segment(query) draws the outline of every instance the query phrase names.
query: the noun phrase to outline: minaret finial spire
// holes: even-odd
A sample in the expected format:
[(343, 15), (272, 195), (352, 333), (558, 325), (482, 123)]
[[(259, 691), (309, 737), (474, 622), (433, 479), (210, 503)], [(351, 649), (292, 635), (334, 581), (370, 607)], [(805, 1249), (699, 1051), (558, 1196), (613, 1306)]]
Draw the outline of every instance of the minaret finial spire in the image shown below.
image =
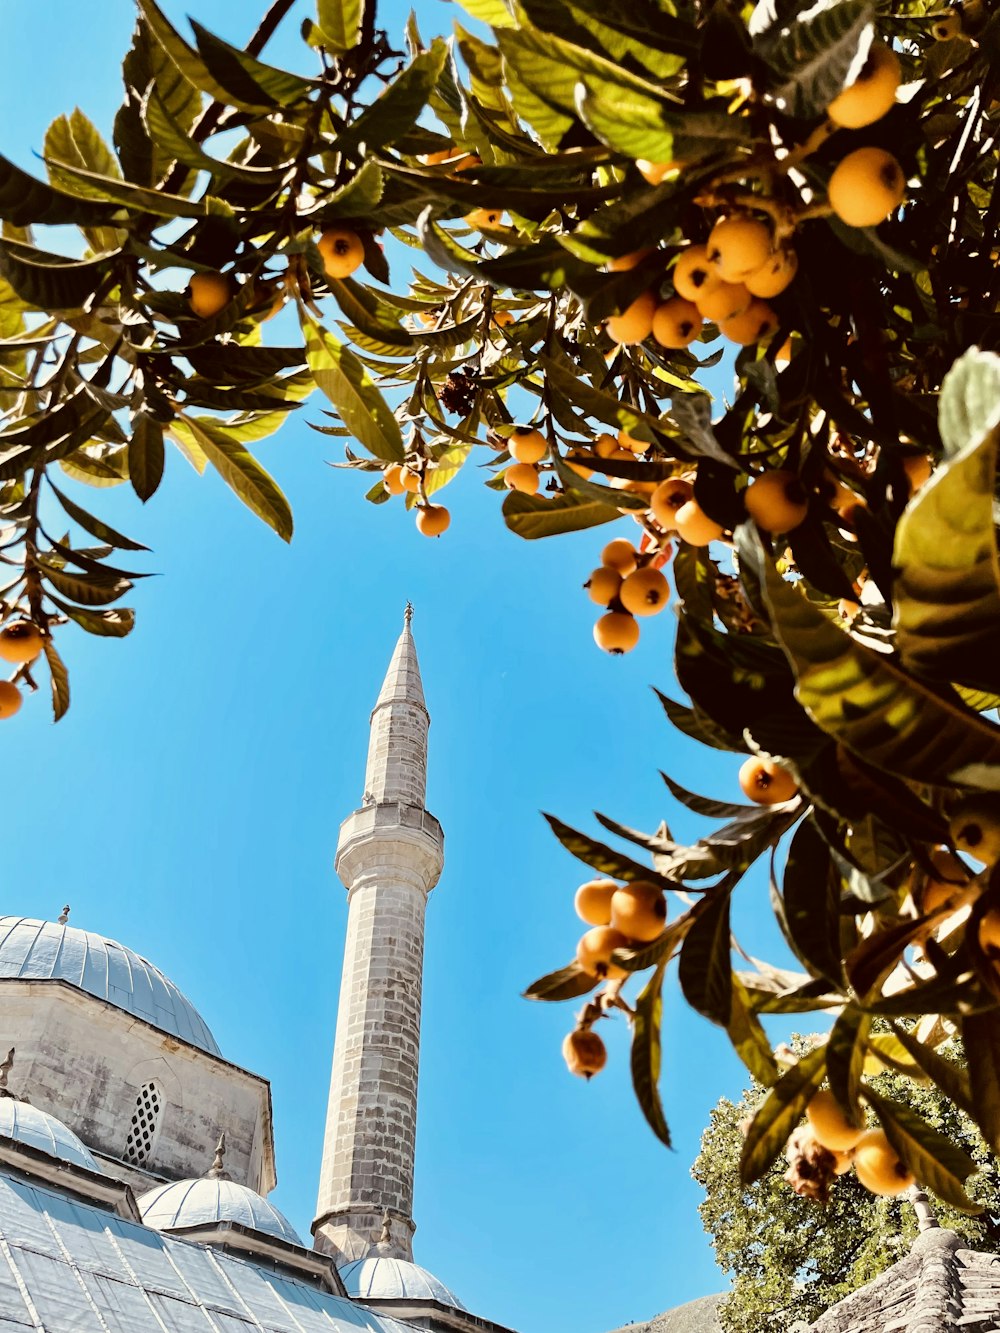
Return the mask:
[(205, 1177), (209, 1179), (230, 1179), (229, 1173), (225, 1170), (224, 1159), (226, 1148), (226, 1137), (223, 1130), (218, 1139), (212, 1164)]
[(404, 623), (407, 628), (411, 625), (413, 614), (413, 604), (408, 600), (405, 607), (404, 614)]
[(67, 925), (71, 909), (68, 904), (63, 907), (62, 912), (57, 919), (57, 923), (60, 925)]

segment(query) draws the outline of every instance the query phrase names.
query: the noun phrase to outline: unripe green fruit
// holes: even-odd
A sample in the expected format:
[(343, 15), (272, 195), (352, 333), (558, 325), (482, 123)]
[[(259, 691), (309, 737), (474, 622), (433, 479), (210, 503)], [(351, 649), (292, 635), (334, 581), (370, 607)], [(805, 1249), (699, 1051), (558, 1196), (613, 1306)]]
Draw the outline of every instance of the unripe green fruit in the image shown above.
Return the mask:
[(886, 114), (894, 104), (901, 75), (899, 60), (891, 48), (881, 42), (873, 42), (868, 57), (855, 82), (844, 89), (827, 107), (827, 115), (834, 124), (847, 128), (859, 128), (872, 124)]
[(869, 146), (855, 151), (843, 159), (835, 169), (830, 179), (828, 190), (829, 203), (837, 217), (846, 224), (857, 227), (875, 226), (886, 220), (902, 203), (905, 193), (905, 178), (898, 162), (891, 154), (880, 148)]

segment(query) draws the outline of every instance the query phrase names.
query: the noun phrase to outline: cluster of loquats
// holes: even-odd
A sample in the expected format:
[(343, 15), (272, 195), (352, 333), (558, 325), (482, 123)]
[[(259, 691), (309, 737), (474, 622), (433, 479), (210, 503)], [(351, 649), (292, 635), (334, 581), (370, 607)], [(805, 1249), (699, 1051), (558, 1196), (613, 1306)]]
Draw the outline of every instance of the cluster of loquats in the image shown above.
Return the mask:
[(916, 1184), (915, 1177), (899, 1156), (883, 1129), (854, 1123), (845, 1113), (831, 1091), (822, 1088), (814, 1094), (806, 1109), (806, 1124), (794, 1130), (787, 1143), (785, 1155), (789, 1166), (784, 1178), (798, 1195), (826, 1204), (835, 1179), (853, 1169), (860, 1184), (871, 1193), (885, 1197), (894, 1197)]
[(421, 534), (430, 537), (440, 536), (449, 526), (452, 517), (446, 506), (431, 504), (423, 490), (422, 462), (415, 459), (415, 465), (403, 464), (388, 464), (383, 473), (383, 484), (387, 493), (392, 496), (406, 494), (418, 497), (416, 507), (416, 527)]
[(637, 948), (655, 942), (663, 933), (667, 920), (666, 894), (657, 884), (639, 880), (620, 884), (613, 879), (590, 880), (578, 888), (573, 901), (576, 913), (589, 927), (577, 943), (576, 964), (588, 976), (610, 984), (587, 1005), (578, 1017), (575, 1028), (563, 1041), (563, 1055), (570, 1072), (588, 1079), (603, 1068), (606, 1061), (606, 1050), (600, 1036), (592, 1031), (593, 1023), (613, 1008), (621, 1008), (629, 1016), (632, 1012), (618, 994), (619, 985), (629, 974), (613, 959), (616, 950)]
[(44, 645), (44, 637), (38, 626), (28, 619), (18, 618), (11, 621), (0, 630), (0, 659), (17, 667), (12, 680), (0, 680), (0, 721), (12, 717), (19, 711), (22, 703), (22, 695), (16, 683), (17, 678), (25, 675), (30, 665), (42, 652)]
[(660, 569), (668, 554), (658, 549), (637, 550), (628, 539), (616, 538), (602, 549), (600, 566), (593, 571), (584, 586), (593, 602), (607, 609), (594, 626), (594, 638), (599, 647), (614, 655), (621, 655), (631, 650), (638, 642), (640, 630), (636, 619), (658, 614), (666, 607), (670, 596), (670, 585)]

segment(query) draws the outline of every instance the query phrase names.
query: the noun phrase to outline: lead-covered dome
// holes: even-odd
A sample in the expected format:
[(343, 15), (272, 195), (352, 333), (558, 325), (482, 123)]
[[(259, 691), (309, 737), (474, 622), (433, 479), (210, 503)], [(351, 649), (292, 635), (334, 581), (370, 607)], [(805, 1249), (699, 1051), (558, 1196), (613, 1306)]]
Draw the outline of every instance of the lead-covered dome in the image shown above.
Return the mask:
[(27, 1103), (5, 1095), (0, 1098), (0, 1137), (30, 1146), (56, 1159), (86, 1168), (98, 1174), (103, 1174), (95, 1158), (75, 1134), (61, 1120)]
[(62, 980), (216, 1056), (222, 1054), (205, 1021), (177, 987), (147, 960), (121, 944), (97, 934), (68, 925), (11, 916), (0, 916), (0, 979)]
[(431, 1300), (461, 1310), (467, 1309), (450, 1290), (426, 1269), (412, 1262), (383, 1255), (371, 1255), (344, 1265), (339, 1271), (348, 1295), (359, 1300)]
[(170, 1183), (145, 1192), (137, 1201), (143, 1221), (147, 1226), (162, 1231), (182, 1230), (213, 1223), (230, 1222), (302, 1248), (303, 1242), (283, 1214), (258, 1193), (248, 1187), (227, 1179), (207, 1177)]

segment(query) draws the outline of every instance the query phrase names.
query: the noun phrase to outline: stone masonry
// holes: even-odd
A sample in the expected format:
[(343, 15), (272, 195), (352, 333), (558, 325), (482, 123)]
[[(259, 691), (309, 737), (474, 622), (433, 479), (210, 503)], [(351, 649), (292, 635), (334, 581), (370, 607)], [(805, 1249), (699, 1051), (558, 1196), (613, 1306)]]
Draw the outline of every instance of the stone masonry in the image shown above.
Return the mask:
[(439, 878), (443, 860), (443, 835), (439, 823), (424, 809), (428, 719), (408, 614), (373, 713), (363, 803), (341, 826), (335, 869), (348, 890), (349, 914), (317, 1212), (313, 1228), (317, 1249), (348, 1260), (363, 1257), (380, 1234), (384, 1214), (389, 1215), (391, 1240), (380, 1252), (412, 1260), (413, 1194), (424, 926), (427, 897)]

